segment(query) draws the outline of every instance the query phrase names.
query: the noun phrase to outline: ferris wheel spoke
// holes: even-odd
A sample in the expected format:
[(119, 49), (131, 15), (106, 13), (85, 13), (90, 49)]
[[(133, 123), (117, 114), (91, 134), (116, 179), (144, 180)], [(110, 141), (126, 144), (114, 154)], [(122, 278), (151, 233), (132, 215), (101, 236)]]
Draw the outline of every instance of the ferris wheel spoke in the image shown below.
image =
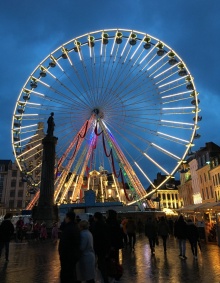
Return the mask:
[[(162, 79), (159, 81), (158, 81), (155, 83), (156, 85), (162, 83), (164, 81), (165, 81), (174, 76), (179, 72), (177, 71), (175, 72), (174, 72), (165, 77), (162, 78), (164, 79)], [(169, 82), (166, 84), (170, 84), (173, 82)], [(180, 80), (184, 78), (179, 78)]]
[[(42, 69), (52, 77), (53, 79), (61, 85), (59, 86), (63, 86), (65, 87), (61, 81), (46, 68), (42, 66), (39, 67)], [(67, 73), (62, 69), (63, 72), (68, 79), (74, 87), (78, 92), (79, 93), (83, 96), (82, 92), (80, 90), (73, 81)], [(85, 102), (81, 99), (80, 98), (78, 94), (77, 96), (77, 93), (71, 91), (71, 94), (75, 96), (74, 97), (82, 103), (83, 103)]]
[[(69, 56), (68, 52), (63, 46), (62, 51), (63, 52), (65, 52), (66, 56), (67, 57), (69, 62), (75, 73), (79, 81), (81, 86), (83, 89), (86, 95), (87, 95), (87, 88), (82, 79), (79, 75), (79, 74), (75, 66), (71, 60)], [(79, 52), (81, 56), (80, 61), (82, 64), (83, 62), (83, 67), (85, 68), (84, 64), (83, 57), (81, 50)], [(68, 76), (66, 72), (63, 70), (64, 73), (67, 78), (71, 81), (74, 86), (75, 86), (75, 85), (70, 77), (71, 76)], [(86, 71), (86, 77), (88, 86), (89, 86), (88, 81), (88, 76)], [(80, 90), (80, 94), (82, 95), (82, 93)], [(79, 90), (78, 86), (77, 89), (78, 90)], [(90, 87), (89, 90), (91, 89)]]
[[(114, 132), (117, 132), (122, 138), (123, 136), (123, 140), (125, 139), (132, 147), (138, 151), (143, 154), (143, 151), (139, 149), (135, 142), (135, 144), (130, 142), (130, 140), (126, 137), (131, 137), (131, 136), (135, 137), (135, 141), (136, 140), (142, 141), (147, 146), (153, 146), (157, 149), (161, 151), (165, 154), (175, 159), (180, 160), (180, 158), (176, 155), (160, 146), (146, 139), (141, 136), (136, 134), (133, 132), (128, 130), (124, 130), (123, 128), (118, 126), (117, 128), (122, 131), (118, 131), (115, 127), (114, 130)], [(125, 133), (124, 135), (122, 134)]]

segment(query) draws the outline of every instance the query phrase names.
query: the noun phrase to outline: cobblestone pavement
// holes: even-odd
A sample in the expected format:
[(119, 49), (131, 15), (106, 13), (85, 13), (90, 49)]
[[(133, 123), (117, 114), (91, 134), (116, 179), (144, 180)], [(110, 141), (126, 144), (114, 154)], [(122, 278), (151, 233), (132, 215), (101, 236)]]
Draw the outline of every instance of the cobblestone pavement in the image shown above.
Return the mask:
[[(168, 245), (167, 256), (164, 255), (162, 245), (160, 240), (160, 244), (156, 249), (155, 256), (151, 256), (147, 238), (143, 236), (138, 236), (135, 250), (133, 253), (128, 249), (123, 249), (120, 255), (121, 262), (124, 268), (124, 273), (119, 283), (160, 283), (164, 282), (175, 283), (201, 283), (220, 283), (220, 246), (202, 244), (202, 252), (199, 252), (197, 261), (193, 257), (189, 246), (187, 243), (187, 259), (183, 260), (179, 258), (178, 245), (177, 241), (172, 236), (168, 241)], [(8, 264), (5, 261), (3, 255), (0, 261), (0, 283), (59, 283), (59, 275), (60, 267), (57, 249), (57, 245), (53, 245), (51, 241), (48, 240), (44, 242), (34, 242), (18, 244), (12, 242), (10, 245), (10, 256)], [(100, 283), (99, 278), (96, 283)]]

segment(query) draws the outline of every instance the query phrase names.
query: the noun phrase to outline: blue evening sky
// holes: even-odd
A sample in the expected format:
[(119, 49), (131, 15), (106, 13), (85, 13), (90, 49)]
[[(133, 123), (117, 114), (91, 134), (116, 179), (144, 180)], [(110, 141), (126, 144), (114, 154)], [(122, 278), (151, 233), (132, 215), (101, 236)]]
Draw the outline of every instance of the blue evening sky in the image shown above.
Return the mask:
[(12, 116), (16, 101), (22, 87), (33, 70), (47, 55), (62, 44), (79, 35), (92, 31), (110, 28), (123, 28), (132, 29), (147, 33), (163, 41), (172, 48), (185, 62), (194, 78), (196, 87), (199, 94), (202, 119), (198, 133), (202, 136), (196, 142), (196, 150), (207, 142), (212, 141), (220, 145), (219, 122), (220, 93), (219, 56), (220, 32), (220, 0), (171, 0), (167, 1), (161, 0), (138, 0), (134, 1), (126, 0), (82, 0), (78, 1), (70, 0), (40, 0), (36, 1), (30, 0), (10, 0), (6, 1), (2, 0), (0, 4), (0, 47), (1, 53), (0, 76), (0, 93), (1, 101), (0, 106), (1, 124), (0, 145), (1, 143), (0, 158), (14, 160), (11, 143), (11, 126)]

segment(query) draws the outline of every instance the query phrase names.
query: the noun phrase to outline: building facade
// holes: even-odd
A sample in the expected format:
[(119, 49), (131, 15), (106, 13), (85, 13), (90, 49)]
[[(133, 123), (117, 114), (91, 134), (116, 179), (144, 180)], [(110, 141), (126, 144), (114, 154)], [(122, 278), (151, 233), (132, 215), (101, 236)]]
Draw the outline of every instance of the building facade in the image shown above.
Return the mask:
[(201, 148), (193, 154), (193, 156), (188, 159), (186, 164), (184, 164), (180, 170), (180, 184), (178, 187), (182, 204), (182, 206), (187, 206), (192, 204), (196, 204), (210, 202), (215, 202), (220, 200), (220, 147), (213, 142), (209, 142), (204, 145), (206, 146)]

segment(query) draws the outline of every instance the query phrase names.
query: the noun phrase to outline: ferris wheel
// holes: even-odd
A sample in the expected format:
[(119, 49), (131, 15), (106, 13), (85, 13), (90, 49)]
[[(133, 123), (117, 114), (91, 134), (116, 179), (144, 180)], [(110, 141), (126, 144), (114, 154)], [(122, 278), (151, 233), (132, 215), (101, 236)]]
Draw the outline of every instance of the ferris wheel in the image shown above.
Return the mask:
[[(42, 155), (42, 140), (45, 136), (48, 116), (53, 112), (55, 123), (55, 136), (59, 137), (56, 149), (55, 188), (55, 200), (63, 201), (71, 190), (71, 198), (73, 202), (79, 197), (83, 184), (83, 178), (88, 172), (98, 171), (111, 172), (113, 181), (117, 185), (118, 179), (123, 184), (128, 184), (125, 191), (127, 205), (145, 200), (148, 194), (146, 190), (151, 185), (154, 192), (168, 181), (184, 162), (186, 157), (191, 151), (194, 139), (198, 137), (198, 122), (202, 119), (199, 115), (199, 100), (193, 78), (185, 63), (172, 48), (160, 40), (148, 34), (134, 30), (122, 29), (107, 29), (92, 32), (79, 36), (65, 43), (49, 54), (34, 70), (28, 78), (21, 90), (15, 106), (12, 122), (12, 145), (17, 164), (32, 188), (35, 188), (36, 193), (32, 205), (37, 199), (39, 193)], [(155, 185), (154, 180), (158, 171), (167, 176), (160, 184)]]

